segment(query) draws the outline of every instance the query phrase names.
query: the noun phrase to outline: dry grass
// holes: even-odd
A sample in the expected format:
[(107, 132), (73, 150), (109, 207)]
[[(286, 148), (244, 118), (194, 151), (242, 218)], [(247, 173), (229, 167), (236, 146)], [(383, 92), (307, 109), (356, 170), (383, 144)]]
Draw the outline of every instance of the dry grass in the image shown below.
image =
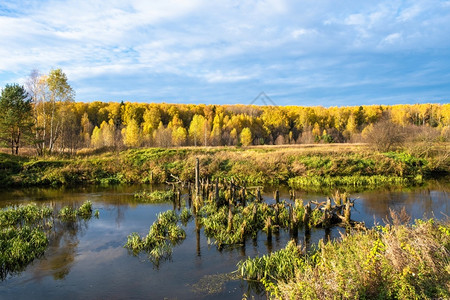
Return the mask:
[(296, 276), (287, 282), (279, 282), (279, 292), (283, 299), (331, 299), (335, 298), (354, 299), (420, 299), (445, 298), (450, 297), (450, 228), (449, 223), (439, 224), (432, 220), (426, 221), (417, 221), (413, 226), (400, 224), (405, 217), (402, 213), (398, 214), (393, 212), (389, 224), (370, 231), (346, 236), (340, 241), (320, 245), (315, 258), (309, 261), (306, 265), (296, 272)]

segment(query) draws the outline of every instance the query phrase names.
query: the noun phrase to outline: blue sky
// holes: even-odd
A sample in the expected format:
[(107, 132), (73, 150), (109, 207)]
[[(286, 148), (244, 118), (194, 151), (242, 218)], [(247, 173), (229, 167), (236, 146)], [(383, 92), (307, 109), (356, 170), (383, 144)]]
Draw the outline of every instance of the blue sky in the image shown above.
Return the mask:
[(317, 105), (330, 106), (437, 102), (446, 104), (450, 98), (450, 1), (419, 0), (413, 1), (339, 1), (295, 0), (238, 1), (112, 0), (73, 0), (63, 1), (41, 0), (0, 0), (0, 85), (16, 82), (23, 84), (32, 68), (46, 73), (52, 68), (62, 68), (76, 92), (76, 101), (118, 101), (221, 104), (250, 103), (262, 90), (278, 105)]

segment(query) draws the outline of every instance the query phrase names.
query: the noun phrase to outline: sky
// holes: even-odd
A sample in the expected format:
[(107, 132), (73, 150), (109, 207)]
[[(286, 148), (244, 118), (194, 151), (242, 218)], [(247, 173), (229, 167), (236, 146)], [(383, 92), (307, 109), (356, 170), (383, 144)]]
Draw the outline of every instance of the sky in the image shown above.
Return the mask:
[(450, 96), (450, 1), (420, 0), (411, 1), (297, 0), (265, 0), (261, 1), (209, 0), (105, 0), (0, 0), (0, 87), (10, 83), (24, 84), (33, 68), (47, 74), (51, 69), (60, 68), (64, 71), (76, 93), (76, 101), (114, 101), (225, 104), (263, 104), (261, 99), (254, 99), (263, 91), (275, 105), (313, 105), (332, 106), (415, 103), (449, 103)]

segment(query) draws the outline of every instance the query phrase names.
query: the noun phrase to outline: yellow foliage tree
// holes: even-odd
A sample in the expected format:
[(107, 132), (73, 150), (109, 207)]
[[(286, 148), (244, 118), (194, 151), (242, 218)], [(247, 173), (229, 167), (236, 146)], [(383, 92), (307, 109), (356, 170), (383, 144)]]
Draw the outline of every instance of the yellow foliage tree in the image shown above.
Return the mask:
[(128, 124), (122, 131), (123, 140), (125, 145), (131, 147), (139, 147), (141, 143), (141, 135), (142, 137), (141, 131), (138, 125), (136, 120), (132, 119), (128, 121)]
[(242, 145), (245, 146), (249, 146), (252, 142), (252, 134), (250, 128), (246, 127), (242, 130), (241, 134), (240, 139)]
[(178, 128), (173, 129), (172, 134), (172, 141), (173, 145), (177, 146), (181, 146), (185, 145), (187, 138), (187, 132), (185, 128), (181, 127), (176, 127)]

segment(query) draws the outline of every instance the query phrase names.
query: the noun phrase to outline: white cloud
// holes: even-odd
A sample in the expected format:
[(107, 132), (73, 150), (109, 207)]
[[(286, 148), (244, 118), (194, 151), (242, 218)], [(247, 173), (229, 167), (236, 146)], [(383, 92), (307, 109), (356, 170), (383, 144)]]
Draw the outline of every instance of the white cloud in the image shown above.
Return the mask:
[(418, 5), (414, 5), (412, 6), (407, 8), (402, 11), (401, 12), (397, 18), (400, 22), (404, 22), (409, 21), (416, 17), (417, 16), (422, 12), (422, 8)]
[(200, 77), (205, 78), (207, 82), (214, 83), (234, 82), (246, 80), (250, 79), (256, 74), (243, 74), (239, 72), (235, 71), (225, 73), (221, 71), (217, 71), (213, 72), (210, 72), (205, 74)]
[(402, 36), (400, 33), (394, 33), (390, 34), (383, 39), (382, 44), (393, 44), (400, 40)]
[(291, 36), (295, 39), (298, 39), (299, 37), (313, 34), (317, 34), (317, 31), (313, 29), (309, 29), (299, 28), (300, 29), (296, 29), (291, 32)]
[(366, 23), (365, 20), (365, 16), (362, 14), (352, 14), (346, 18), (344, 22), (348, 25), (363, 25)]

